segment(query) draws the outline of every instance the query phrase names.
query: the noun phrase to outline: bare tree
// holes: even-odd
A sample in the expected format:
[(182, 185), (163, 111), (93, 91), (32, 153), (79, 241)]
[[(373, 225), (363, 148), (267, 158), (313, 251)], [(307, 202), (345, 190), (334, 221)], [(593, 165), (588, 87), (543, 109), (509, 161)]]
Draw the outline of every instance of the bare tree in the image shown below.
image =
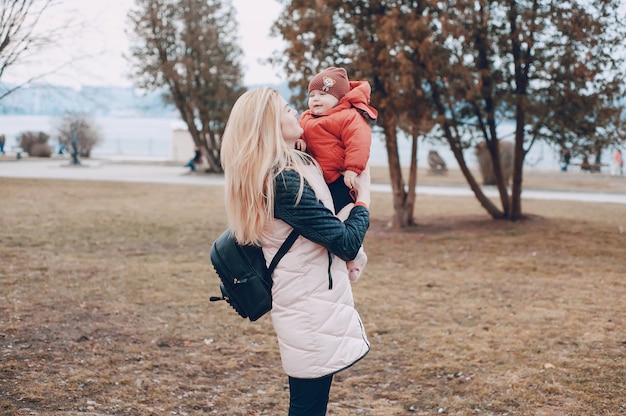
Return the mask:
[(78, 164), (78, 156), (85, 157), (90, 157), (92, 149), (102, 142), (102, 134), (101, 127), (89, 116), (85, 114), (69, 112), (62, 117), (58, 122), (56, 128), (59, 134), (59, 143), (62, 149), (70, 149), (74, 164)]
[(242, 53), (236, 42), (237, 25), (231, 3), (217, 0), (136, 0), (135, 7), (128, 16), (132, 25), (132, 38), (130, 62), (133, 67), (132, 77), (137, 88), (148, 90), (164, 90), (166, 100), (174, 104), (186, 124), (196, 146), (202, 149), (209, 166), (208, 171), (222, 172), (219, 157), (221, 138), (232, 105), (243, 91), (240, 58)]
[[(8, 69), (26, 60), (35, 55), (52, 42), (58, 27), (44, 30), (38, 30), (42, 25), (42, 21), (51, 8), (58, 4), (60, 0), (0, 0), (0, 81)], [(32, 77), (15, 85), (9, 86), (0, 83), (0, 100), (16, 90), (38, 78), (56, 70), (58, 68), (48, 68), (36, 73)]]

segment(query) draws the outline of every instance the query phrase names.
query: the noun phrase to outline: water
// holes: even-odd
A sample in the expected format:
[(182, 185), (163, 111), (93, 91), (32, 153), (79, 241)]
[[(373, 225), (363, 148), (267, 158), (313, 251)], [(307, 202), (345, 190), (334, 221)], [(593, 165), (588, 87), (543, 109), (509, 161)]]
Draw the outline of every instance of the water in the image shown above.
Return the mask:
[[(183, 127), (182, 120), (175, 118), (107, 117), (94, 117), (94, 122), (102, 132), (103, 141), (92, 150), (92, 157), (100, 157), (121, 156), (171, 158), (171, 137), (174, 129)], [(18, 146), (17, 135), (24, 131), (42, 131), (52, 136), (48, 143), (55, 148), (58, 144), (58, 133), (55, 126), (60, 123), (60, 118), (45, 116), (0, 116), (0, 134), (5, 134), (7, 141), (4, 149), (9, 152), (13, 146)], [(536, 143), (526, 157), (524, 168), (548, 170), (559, 170), (559, 154), (546, 144)], [(432, 144), (421, 140), (418, 146), (418, 165), (427, 168), (427, 155), (430, 150), (436, 150), (451, 169), (458, 165), (446, 144)], [(374, 132), (371, 151), (371, 164), (376, 165), (387, 165), (387, 155), (383, 139), (379, 133)], [(407, 166), (410, 162), (410, 140), (399, 135), (398, 143), (401, 164)], [(471, 168), (478, 165), (472, 149), (465, 152), (466, 161)], [(504, 127), (504, 135), (513, 128), (510, 125)]]
[[(557, 151), (547, 144), (543, 143), (535, 143), (525, 158), (525, 169), (552, 170), (559, 170), (559, 151)], [(418, 143), (417, 157), (418, 161), (418, 166), (427, 168), (428, 164), (427, 160), (429, 151), (436, 150), (446, 163), (449, 168), (456, 168), (458, 164), (452, 152), (446, 143), (433, 143), (424, 139), (420, 139)], [(379, 165), (387, 165), (387, 154), (382, 136), (374, 131), (371, 155), (372, 164)], [(410, 159), (411, 139), (399, 133), (398, 138), (398, 144), (400, 160), (401, 165), (406, 166), (410, 165)], [(514, 125), (504, 123), (499, 127), (498, 136), (512, 141), (511, 135), (514, 130)], [(467, 149), (464, 153), (464, 157), (467, 164), (471, 169), (479, 165), (472, 149)]]
[[(103, 140), (92, 151), (93, 157), (114, 155), (123, 156), (154, 156), (168, 158), (170, 153), (170, 143), (173, 129), (181, 127), (182, 122), (175, 118), (165, 118), (93, 117), (94, 125), (101, 131)], [(40, 116), (29, 116), (0, 116), (0, 134), (5, 134), (7, 141), (5, 145), (5, 151), (10, 151), (12, 146), (18, 146), (17, 136), (24, 131), (43, 131), (51, 136), (48, 143), (56, 149), (58, 145), (58, 131), (56, 127), (60, 122), (60, 117)]]
[[(550, 170), (559, 170), (559, 152), (555, 150), (545, 143), (535, 143), (524, 161), (524, 169)], [(454, 169), (458, 164), (452, 152), (446, 143), (431, 143), (420, 139), (417, 149), (417, 160), (418, 166), (428, 168), (428, 152), (435, 150), (446, 163), (449, 169)], [(372, 140), (372, 147), (370, 159), (373, 165), (387, 165), (387, 152), (385, 148), (384, 140), (380, 135), (374, 134)], [(398, 149), (400, 156), (400, 164), (407, 167), (410, 164), (411, 146), (411, 140), (403, 135), (398, 135)], [(479, 165), (473, 149), (468, 149), (464, 151), (465, 162), (471, 169)]]

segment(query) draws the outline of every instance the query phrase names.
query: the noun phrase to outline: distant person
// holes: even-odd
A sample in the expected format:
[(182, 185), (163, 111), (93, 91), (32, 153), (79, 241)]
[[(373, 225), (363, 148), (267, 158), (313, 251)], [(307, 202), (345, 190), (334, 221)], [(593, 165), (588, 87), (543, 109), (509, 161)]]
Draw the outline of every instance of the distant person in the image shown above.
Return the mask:
[(613, 160), (613, 165), (612, 174), (617, 175), (623, 175), (623, 168), (624, 164), (622, 152), (620, 149), (617, 149), (614, 155)]
[(561, 151), (561, 161), (560, 159), (561, 165), (561, 171), (565, 172), (566, 171), (568, 170), (568, 167), (570, 163), (571, 157), (570, 149), (564, 148)]
[(5, 135), (0, 135), (0, 154), (5, 154), (4, 148), (5, 144)]
[[(314, 76), (310, 81), (308, 87), (308, 109), (300, 116), (300, 124), (304, 131), (301, 139), (296, 144), (296, 148), (310, 154), (321, 166), (325, 180), (332, 194), (336, 215), (344, 220), (354, 204), (353, 189), (356, 178), (366, 167), (369, 161), (371, 145), (371, 125), (375, 123), (378, 116), (377, 110), (370, 106), (371, 85), (366, 81), (349, 81), (345, 68), (329, 67)], [(350, 281), (354, 282), (358, 280), (367, 262), (367, 256), (362, 247), (356, 258), (348, 263)]]
[(200, 164), (202, 160), (202, 156), (200, 147), (199, 146), (195, 146), (194, 151), (194, 157), (188, 161), (188, 162), (185, 166), (190, 168), (191, 171), (196, 171), (196, 164)]

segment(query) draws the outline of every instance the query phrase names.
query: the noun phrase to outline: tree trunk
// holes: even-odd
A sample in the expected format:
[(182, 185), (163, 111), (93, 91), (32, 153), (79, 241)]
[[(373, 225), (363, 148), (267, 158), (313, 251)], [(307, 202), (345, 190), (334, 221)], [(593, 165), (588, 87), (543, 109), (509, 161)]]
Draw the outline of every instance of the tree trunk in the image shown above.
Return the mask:
[(436, 82), (430, 82), (434, 102), (438, 112), (444, 120), (440, 127), (443, 129), (444, 135), (457, 162), (472, 191), (475, 195), (481, 205), (495, 219), (500, 219), (504, 218), (503, 212), (498, 209), (484, 193), (467, 166), (463, 155), (460, 141), (456, 138), (459, 137), (458, 132), (453, 133), (450, 126), (445, 119), (446, 109), (441, 100), (441, 96)]
[(416, 201), (417, 174), (418, 168), (417, 160), (418, 140), (419, 136), (414, 134), (412, 138), (411, 155), (411, 159), (409, 173), (408, 184), (409, 182), (407, 199), (405, 205), (405, 212), (409, 213), (410, 217), (406, 220), (408, 220), (407, 226), (411, 225), (415, 225), (415, 222), (412, 214), (413, 214)]
[(523, 131), (520, 133), (516, 131), (514, 161), (514, 166), (512, 178), (511, 201), (511, 209), (509, 218), (514, 221), (521, 219), (522, 215), (521, 200), (523, 169), (524, 152), (523, 145)]
[(180, 115), (186, 126), (195, 146), (200, 148), (203, 156), (209, 167), (205, 171), (210, 172), (219, 173), (223, 172), (220, 161), (214, 152), (209, 148), (207, 138), (208, 132), (198, 130), (195, 120), (195, 113), (193, 105), (187, 99), (185, 95), (181, 91), (176, 80), (173, 80), (171, 84), (170, 89), (173, 101), (178, 110)]
[[(500, 154), (500, 150), (495, 121), (496, 100), (494, 98), (494, 83), (492, 62), (489, 58), (490, 48), (486, 37), (486, 33), (482, 31), (476, 31), (474, 40), (478, 54), (478, 69), (480, 70), (481, 82), (481, 94), (484, 104), (484, 112), (476, 106), (476, 116), (483, 127), (483, 133), (491, 159), (491, 164), (496, 185), (499, 192), (502, 209), (501, 216), (507, 216), (509, 211), (509, 203), (507, 185), (504, 181), (502, 171)], [(482, 121), (483, 112), (486, 117), (486, 127)]]
[(489, 120), (490, 125), (494, 125), (491, 134), (492, 139), (487, 141), (488, 146), (494, 172), (494, 176), (502, 205), (502, 214), (501, 218), (508, 217), (510, 212), (510, 204), (507, 186), (509, 185), (505, 182), (502, 167), (502, 161), (501, 156), (500, 143), (496, 136), (495, 125), (492, 120)]
[(495, 219), (501, 219), (506, 218), (504, 214), (482, 191), (482, 189), (467, 166), (461, 149), (457, 141), (456, 142), (447, 128), (446, 138), (464, 176), (470, 186), (472, 191), (483, 208)]
[(394, 213), (391, 222), (392, 229), (397, 229), (410, 226), (415, 225), (413, 218), (414, 195), (415, 191), (413, 188), (413, 199), (410, 201), (404, 185), (398, 150), (396, 128), (395, 123), (387, 121), (383, 127), (386, 144), (391, 185), (392, 189)]
[(222, 173), (223, 171), (219, 157), (219, 149), (216, 149), (208, 145), (215, 142), (214, 133), (205, 127), (202, 132), (202, 137), (200, 138), (202, 141), (202, 148), (209, 167), (206, 171), (214, 173)]
[(515, 144), (513, 178), (511, 194), (511, 209), (509, 213), (509, 219), (514, 221), (521, 219), (522, 215), (521, 200), (522, 184), (523, 162), (525, 155), (523, 147), (524, 139), (525, 105), (525, 98), (527, 91), (528, 72), (523, 67), (522, 55), (517, 26), (518, 16), (517, 10), (513, 2), (509, 10), (508, 18), (510, 26), (510, 36), (514, 66), (515, 82), (515, 111), (516, 119)]

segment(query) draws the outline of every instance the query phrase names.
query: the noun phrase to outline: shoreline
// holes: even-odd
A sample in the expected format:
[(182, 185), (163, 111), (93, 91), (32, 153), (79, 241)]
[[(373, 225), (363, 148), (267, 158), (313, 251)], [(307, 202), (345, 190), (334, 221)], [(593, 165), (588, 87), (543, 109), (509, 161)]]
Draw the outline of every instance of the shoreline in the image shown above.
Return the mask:
[[(78, 174), (70, 173), (71, 169), (64, 169), (63, 174), (56, 168), (71, 168), (69, 155), (53, 155), (49, 158), (32, 158), (28, 156), (22, 157), (18, 160), (15, 154), (0, 155), (0, 177), (55, 178), (85, 180), (110, 176), (114, 180), (124, 180), (124, 171), (137, 176), (140, 181), (142, 177), (151, 182), (158, 182), (159, 178), (163, 180), (172, 180), (175, 184), (191, 180), (195, 183), (213, 182), (222, 175), (191, 172), (179, 161), (173, 161), (165, 157), (125, 156), (81, 158), (81, 165), (73, 167), (89, 168)], [(597, 173), (571, 169), (565, 172), (541, 169), (525, 168), (523, 179), (523, 191), (544, 191), (606, 193), (626, 195), (626, 175), (613, 176), (608, 169)], [(458, 168), (451, 168), (443, 175), (433, 175), (424, 167), (418, 167), (417, 185), (426, 187), (457, 188), (470, 191), (466, 180)], [(386, 165), (373, 165), (372, 170), (372, 183), (383, 186), (390, 183), (389, 171)], [(478, 170), (469, 168), (476, 180), (482, 182)], [(403, 167), (403, 179), (406, 183), (408, 176), (408, 167)], [(494, 192), (496, 186), (482, 186), (485, 191)], [(148, 175), (155, 175), (153, 181)], [(29, 164), (34, 169), (29, 169)]]

